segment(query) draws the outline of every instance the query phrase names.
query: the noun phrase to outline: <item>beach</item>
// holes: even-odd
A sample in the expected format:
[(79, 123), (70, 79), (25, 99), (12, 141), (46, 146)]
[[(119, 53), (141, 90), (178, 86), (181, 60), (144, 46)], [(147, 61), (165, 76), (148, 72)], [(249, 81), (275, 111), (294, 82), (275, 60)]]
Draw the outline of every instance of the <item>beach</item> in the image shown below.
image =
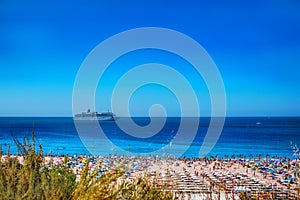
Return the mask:
[[(138, 178), (145, 178), (151, 182), (156, 188), (173, 193), (174, 199), (241, 199), (241, 197), (253, 198), (278, 199), (300, 199), (299, 190), (299, 171), (300, 161), (295, 159), (281, 158), (255, 158), (249, 159), (237, 158), (233, 159), (217, 158), (177, 158), (169, 157), (165, 158), (161, 157), (131, 156), (121, 156), (117, 155), (105, 156), (93, 156), (75, 155), (73, 156), (45, 156), (43, 169), (58, 167), (62, 167), (69, 170), (75, 174), (78, 182), (85, 166), (89, 168), (89, 173), (97, 172), (96, 179), (105, 174), (116, 171), (124, 171), (124, 175), (119, 178), (119, 181), (129, 181), (133, 182)], [(22, 163), (22, 157), (18, 156), (19, 161)], [(3, 155), (2, 159), (7, 158), (7, 155)]]
[(175, 197), (186, 199), (238, 199), (242, 195), (249, 198), (261, 198), (263, 197), (271, 199), (299, 199), (298, 164), (300, 163), (295, 160), (273, 159), (268, 160), (264, 159), (229, 159), (179, 159), (181, 160), (168, 161), (164, 160), (160, 165), (153, 165), (151, 177), (156, 180), (158, 185), (162, 188), (166, 188), (175, 193)]

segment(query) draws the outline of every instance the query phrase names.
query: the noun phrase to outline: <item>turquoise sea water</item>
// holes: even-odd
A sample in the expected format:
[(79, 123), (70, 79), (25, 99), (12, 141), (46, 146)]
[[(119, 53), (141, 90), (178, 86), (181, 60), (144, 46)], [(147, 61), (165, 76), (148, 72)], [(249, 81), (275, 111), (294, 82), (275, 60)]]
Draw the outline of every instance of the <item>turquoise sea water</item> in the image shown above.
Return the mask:
[[(100, 125), (108, 140), (103, 140), (90, 135), (89, 133), (95, 130), (87, 124), (85, 144), (88, 146), (88, 150), (80, 139), (74, 124), (73, 118), (69, 117), (33, 117), (0, 117), (0, 144), (5, 153), (9, 145), (12, 153), (17, 153), (17, 149), (11, 136), (14, 135), (20, 140), (25, 136), (30, 138), (32, 129), (34, 128), (37, 144), (42, 144), (44, 153), (50, 153), (54, 155), (65, 154), (90, 154), (93, 150), (97, 149), (96, 153), (105, 155), (110, 154), (119, 153), (118, 148), (128, 151), (132, 153), (141, 154), (149, 153), (164, 147), (166, 153), (162, 156), (172, 153), (176, 156), (197, 157), (209, 124), (210, 118), (201, 118), (196, 136), (192, 144), (188, 147), (184, 146), (187, 144), (183, 139), (179, 146), (173, 146), (169, 144), (176, 135), (180, 122), (180, 118), (167, 118), (165, 125), (156, 135), (148, 138), (137, 138), (127, 134), (119, 128), (115, 122), (101, 122)], [(263, 157), (267, 154), (271, 156), (282, 156), (293, 157), (293, 152), (291, 148), (291, 143), (300, 145), (300, 117), (273, 117), (269, 118), (265, 117), (231, 117), (227, 118), (221, 135), (217, 143), (211, 152), (206, 156), (217, 155), (220, 157), (227, 155), (229, 156), (242, 154), (248, 157), (251, 156), (257, 157), (259, 155)], [(138, 125), (145, 126), (150, 122), (150, 118), (133, 118)], [(186, 148), (188, 149), (182, 156), (181, 151)], [(191, 134), (187, 130), (186, 135)]]

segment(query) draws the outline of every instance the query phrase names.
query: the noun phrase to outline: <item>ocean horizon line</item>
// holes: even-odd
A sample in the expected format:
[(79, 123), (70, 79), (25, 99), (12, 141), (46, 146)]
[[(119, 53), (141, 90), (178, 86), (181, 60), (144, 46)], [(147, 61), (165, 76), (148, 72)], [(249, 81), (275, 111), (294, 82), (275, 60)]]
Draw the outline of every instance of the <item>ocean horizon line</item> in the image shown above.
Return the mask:
[[(0, 118), (74, 118), (74, 116), (68, 115), (7, 115), (0, 115)], [(235, 115), (232, 115), (223, 117), (226, 118), (300, 118), (300, 115), (274, 115), (270, 116), (254, 115), (248, 115), (250, 116), (242, 115), (241, 116)], [(181, 118), (182, 116), (173, 115), (169, 116), (149, 116), (145, 115), (141, 116), (139, 115), (135, 115), (137, 116), (117, 116), (120, 118), (166, 118), (164, 117), (171, 118)], [(182, 118), (220, 118), (224, 116), (212, 116), (205, 115), (203, 116), (186, 116)]]

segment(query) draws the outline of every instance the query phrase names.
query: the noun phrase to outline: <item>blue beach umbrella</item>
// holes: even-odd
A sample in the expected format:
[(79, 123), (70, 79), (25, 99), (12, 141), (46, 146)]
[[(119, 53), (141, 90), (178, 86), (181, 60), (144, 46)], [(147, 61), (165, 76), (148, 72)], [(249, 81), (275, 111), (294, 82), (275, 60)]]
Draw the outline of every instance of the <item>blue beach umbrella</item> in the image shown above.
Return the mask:
[(281, 180), (282, 183), (288, 183), (288, 180)]
[(290, 177), (292, 178), (288, 178), (288, 180), (295, 181), (297, 181), (297, 178), (295, 177)]
[(265, 166), (261, 167), (261, 170), (265, 171), (266, 169), (267, 171), (267, 167), (263, 167)]

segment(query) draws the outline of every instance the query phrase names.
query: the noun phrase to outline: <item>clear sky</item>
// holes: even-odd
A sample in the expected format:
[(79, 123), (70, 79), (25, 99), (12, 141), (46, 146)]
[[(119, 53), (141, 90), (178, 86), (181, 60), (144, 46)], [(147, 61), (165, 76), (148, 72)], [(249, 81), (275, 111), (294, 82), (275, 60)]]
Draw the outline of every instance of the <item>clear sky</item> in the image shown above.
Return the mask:
[[(179, 1), (175, 0), (169, 1), (156, 0), (148, 1), (82, 1), (17, 1), (1, 0), (0, 5), (0, 116), (72, 116), (72, 91), (77, 72), (82, 62), (91, 50), (102, 41), (115, 34), (129, 29), (141, 27), (164, 27), (179, 31), (191, 37), (200, 43), (207, 51), (216, 63), (223, 78), (227, 96), (227, 112), (229, 116), (300, 116), (300, 11), (300, 1), (296, 0), (278, 1), (262, 0), (242, 1)], [(154, 85), (143, 88), (135, 94), (137, 105), (133, 106), (133, 113), (143, 115), (146, 107), (160, 99), (155, 91), (159, 91), (159, 96), (169, 98), (173, 103), (169, 104), (170, 115), (177, 115), (179, 111), (172, 107), (178, 105), (168, 90)], [(209, 114), (208, 104), (204, 88), (194, 86), (198, 96), (204, 98), (201, 102), (205, 114)], [(162, 62), (167, 61), (172, 65), (172, 56), (157, 52), (151, 52), (151, 62), (153, 56)], [(123, 61), (127, 63), (134, 62), (139, 55), (144, 55), (147, 61), (147, 52), (137, 52), (136, 57), (131, 59), (130, 55)], [(99, 111), (109, 108), (108, 102), (98, 105)], [(96, 100), (100, 102), (103, 94), (97, 91)], [(189, 74), (188, 69), (182, 68), (183, 73)], [(124, 65), (119, 59), (119, 66)], [(108, 84), (106, 90), (112, 85)]]

